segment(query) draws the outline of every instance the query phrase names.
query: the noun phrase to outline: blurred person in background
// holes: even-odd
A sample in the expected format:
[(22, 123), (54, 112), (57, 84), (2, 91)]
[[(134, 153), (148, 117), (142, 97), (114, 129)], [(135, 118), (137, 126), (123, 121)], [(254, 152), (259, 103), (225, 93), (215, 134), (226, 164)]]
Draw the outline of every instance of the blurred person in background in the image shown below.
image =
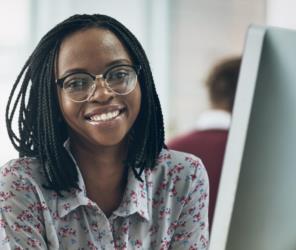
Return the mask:
[(210, 189), (209, 218), (209, 225), (211, 227), (215, 206), (221, 172), (223, 163), (224, 155), (231, 119), (231, 112), (232, 112), (241, 61), (241, 57), (232, 57), (230, 58), (226, 58), (220, 61), (211, 69), (206, 81), (206, 86), (209, 94), (210, 104), (210, 108), (201, 114), (196, 123), (195, 128), (191, 131), (171, 139), (167, 144), (170, 149), (191, 153), (201, 158), (208, 172), (209, 177)]

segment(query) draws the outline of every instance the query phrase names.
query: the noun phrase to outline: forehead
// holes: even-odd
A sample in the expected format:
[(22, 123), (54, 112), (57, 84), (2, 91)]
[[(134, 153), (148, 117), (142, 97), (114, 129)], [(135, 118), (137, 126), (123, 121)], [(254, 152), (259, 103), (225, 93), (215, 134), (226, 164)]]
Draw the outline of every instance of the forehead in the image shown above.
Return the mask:
[(61, 75), (65, 71), (78, 68), (79, 69), (83, 69), (91, 71), (95, 71), (102, 70), (109, 65), (118, 60), (124, 60), (131, 63), (131, 58), (121, 41), (117, 38), (115, 34), (110, 31), (106, 29), (98, 28), (90, 28), (84, 30), (78, 31), (70, 35), (63, 40), (61, 44), (57, 58), (57, 65), (58, 75)]

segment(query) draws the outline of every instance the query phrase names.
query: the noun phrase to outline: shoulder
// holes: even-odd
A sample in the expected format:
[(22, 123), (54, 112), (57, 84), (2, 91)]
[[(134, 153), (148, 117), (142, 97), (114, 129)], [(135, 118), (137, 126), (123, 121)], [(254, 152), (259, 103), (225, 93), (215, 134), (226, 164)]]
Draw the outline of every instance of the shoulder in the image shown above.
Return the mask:
[(46, 245), (44, 236), (47, 229), (51, 230), (52, 229), (45, 224), (52, 222), (49, 213), (49, 207), (44, 199), (40, 184), (42, 183), (42, 176), (40, 173), (40, 163), (34, 158), (21, 158), (10, 161), (0, 168), (0, 183), (1, 187), (0, 194), (0, 232), (1, 236), (5, 237), (6, 241), (1, 243), (0, 245), (6, 249), (21, 249), (15, 246), (24, 246), (24, 249), (32, 249), (32, 244), (40, 249), (45, 249), (45, 245)]
[(191, 171), (197, 171), (204, 172), (205, 170), (201, 159), (196, 156), (192, 154), (178, 151), (170, 149), (162, 149), (162, 150), (157, 160), (157, 167), (166, 168), (170, 169), (175, 167), (177, 165), (182, 166), (182, 169), (186, 169), (190, 172)]
[(182, 134), (181, 134), (173, 138), (167, 143), (168, 147), (174, 149), (178, 150), (182, 150), (184, 146), (190, 145), (196, 143), (197, 139), (198, 141), (200, 137), (203, 137), (203, 132), (198, 130), (193, 130)]
[(198, 130), (192, 131), (186, 134), (174, 138), (167, 143), (168, 147), (172, 149), (183, 151), (190, 152), (195, 154), (197, 152), (204, 151), (203, 147), (208, 147), (208, 145), (213, 145), (226, 143), (228, 134), (228, 130), (218, 129), (210, 129), (208, 130)]
[(43, 171), (40, 163), (36, 158), (28, 157), (29, 158), (25, 157), (24, 158), (20, 158), (11, 160), (2, 166), (1, 165), (0, 172), (0, 178), (2, 181), (6, 179), (13, 178), (13, 179), (22, 177), (25, 178), (32, 178), (36, 179), (37, 177), (41, 178), (42, 174)]
[(192, 130), (188, 132), (187, 132), (177, 135), (171, 139), (168, 143), (168, 145), (173, 144), (178, 142), (182, 142), (182, 141), (190, 139), (193, 135), (194, 136), (200, 132), (197, 130)]
[(162, 150), (157, 160), (157, 163), (155, 167), (152, 171), (153, 176), (160, 181), (164, 180), (176, 182), (182, 182), (182, 183), (186, 182), (186, 185), (189, 185), (196, 181), (202, 181), (206, 185), (208, 185), (208, 178), (207, 173), (201, 159), (192, 154), (166, 149), (162, 149)]
[(44, 179), (42, 174), (42, 170), (40, 164), (38, 160), (34, 158), (18, 158), (20, 159), (15, 159), (8, 162), (0, 168), (0, 186), (1, 184), (0, 201), (8, 201), (10, 197), (16, 198), (18, 195), (21, 199), (24, 196), (28, 197), (32, 195), (36, 191), (37, 187), (41, 186)]
[[(196, 156), (186, 153), (171, 150), (163, 149), (159, 156), (156, 167), (151, 170), (146, 170), (146, 180), (151, 202), (151, 209), (154, 216), (159, 214), (161, 215), (167, 212), (171, 216), (171, 220), (179, 220), (180, 213), (187, 214), (186, 209), (189, 209), (191, 212), (196, 210), (198, 212), (206, 210), (208, 206), (209, 189), (209, 185), (207, 173), (201, 160)], [(158, 220), (160, 217), (154, 217)]]

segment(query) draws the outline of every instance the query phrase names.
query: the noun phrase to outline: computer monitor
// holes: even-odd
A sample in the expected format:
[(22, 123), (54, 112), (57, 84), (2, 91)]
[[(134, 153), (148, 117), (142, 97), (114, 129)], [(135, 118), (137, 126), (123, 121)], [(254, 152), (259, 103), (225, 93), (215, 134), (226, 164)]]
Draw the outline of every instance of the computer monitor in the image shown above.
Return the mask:
[(233, 117), (226, 150), (213, 223), (209, 250), (296, 250), (296, 31), (278, 28), (268, 27), (251, 26), (247, 33), (233, 113)]

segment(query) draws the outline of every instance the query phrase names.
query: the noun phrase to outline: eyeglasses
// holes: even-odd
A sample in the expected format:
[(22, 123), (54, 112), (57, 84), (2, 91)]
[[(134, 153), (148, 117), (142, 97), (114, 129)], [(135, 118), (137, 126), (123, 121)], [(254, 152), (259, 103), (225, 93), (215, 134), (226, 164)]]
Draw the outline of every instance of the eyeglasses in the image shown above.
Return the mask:
[(72, 101), (77, 102), (83, 102), (88, 100), (94, 93), (96, 89), (96, 79), (103, 78), (102, 85), (112, 92), (118, 95), (127, 95), (135, 89), (137, 82), (137, 75), (139, 74), (141, 67), (139, 66), (122, 64), (120, 65), (116, 65), (107, 69), (103, 74), (98, 75), (94, 75), (90, 73), (86, 72), (76, 72), (70, 73), (62, 78), (56, 79), (56, 83), (62, 88), (65, 93)]

